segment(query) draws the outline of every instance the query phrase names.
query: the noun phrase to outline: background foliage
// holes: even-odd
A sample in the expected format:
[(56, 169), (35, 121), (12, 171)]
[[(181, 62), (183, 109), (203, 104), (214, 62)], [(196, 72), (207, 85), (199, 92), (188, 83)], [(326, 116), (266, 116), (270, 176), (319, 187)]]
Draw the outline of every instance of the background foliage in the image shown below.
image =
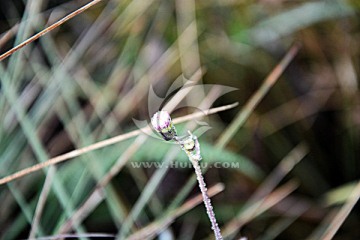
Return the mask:
[[(133, 119), (149, 120), (148, 97), (150, 86), (161, 98), (169, 98), (166, 91), (176, 79), (191, 79), (197, 70), (202, 69), (198, 84), (218, 84), (240, 89), (220, 96), (216, 87), (184, 97), (188, 105), (195, 106), (202, 102), (208, 107), (240, 102), (238, 107), (202, 119), (212, 128), (199, 138), (205, 162), (240, 162), (240, 168), (210, 168), (204, 175), (209, 187), (221, 182), (225, 187), (223, 191), (212, 198), (218, 221), (228, 239), (238, 239), (241, 235), (253, 239), (325, 239), (332, 222), (342, 224), (334, 239), (360, 239), (359, 207), (351, 210), (359, 195), (360, 149), (359, 60), (360, 39), (359, 2), (354, 0), (300, 1), (266, 0), (184, 1), (140, 0), (128, 1), (107, 0), (101, 2), (0, 62), (0, 176), (4, 177), (19, 170), (50, 158), (135, 129)], [(0, 235), (2, 239), (15, 239), (72, 233), (84, 239), (95, 238), (99, 232), (129, 238), (147, 226), (145, 239), (204, 239), (213, 237), (203, 204), (191, 204), (187, 210), (175, 212), (184, 202), (199, 193), (191, 168), (134, 168), (131, 162), (160, 162), (185, 161), (185, 157), (176, 147), (154, 139), (140, 136), (80, 156), (68, 161), (0, 186)], [(60, 18), (84, 5), (87, 1), (44, 0), (30, 1), (13, 0), (0, 2), (0, 49), (4, 52), (45, 28)], [(274, 86), (254, 110), (241, 129), (229, 130), (229, 126), (237, 122), (244, 106), (294, 43), (301, 43), (301, 49)], [(195, 107), (177, 108), (173, 116), (181, 116), (197, 111)], [(231, 137), (224, 147), (219, 146), (219, 140), (226, 131)], [(194, 121), (178, 126), (183, 129), (195, 129)], [(81, 213), (85, 217), (79, 222), (66, 222)], [(335, 214), (345, 212), (342, 217)]]

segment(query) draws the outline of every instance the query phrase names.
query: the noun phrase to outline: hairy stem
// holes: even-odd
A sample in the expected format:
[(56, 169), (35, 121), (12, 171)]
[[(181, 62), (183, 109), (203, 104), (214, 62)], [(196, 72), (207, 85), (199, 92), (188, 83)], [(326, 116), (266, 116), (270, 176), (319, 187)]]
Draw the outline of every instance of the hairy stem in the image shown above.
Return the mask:
[(202, 175), (201, 169), (197, 159), (192, 158), (189, 154), (189, 159), (192, 163), (196, 174), (200, 189), (203, 197), (203, 201), (205, 205), (208, 216), (211, 222), (214, 233), (217, 240), (221, 240), (223, 239), (218, 225), (215, 216), (211, 202), (211, 201), (207, 193), (207, 190), (206, 185), (204, 179)]
[(194, 168), (202, 195), (203, 199), (206, 209), (207, 213), (212, 225), (212, 229), (215, 234), (216, 240), (221, 240), (223, 239), (218, 226), (210, 199), (208, 195), (206, 186), (201, 170), (200, 166), (198, 162), (202, 159), (200, 151), (200, 145), (198, 141), (196, 136), (189, 131), (187, 136), (178, 137), (178, 136), (174, 125), (168, 112), (164, 111), (157, 111), (153, 116), (151, 120), (152, 125), (155, 130), (167, 141), (172, 140), (179, 144), (183, 151), (186, 153)]

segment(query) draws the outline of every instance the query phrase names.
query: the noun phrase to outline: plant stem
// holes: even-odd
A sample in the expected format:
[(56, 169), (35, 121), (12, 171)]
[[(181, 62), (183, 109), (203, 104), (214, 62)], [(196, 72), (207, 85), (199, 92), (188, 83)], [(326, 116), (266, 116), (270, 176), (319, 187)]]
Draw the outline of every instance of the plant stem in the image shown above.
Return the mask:
[(151, 120), (152, 125), (155, 130), (160, 134), (161, 134), (166, 141), (173, 140), (178, 144), (187, 155), (193, 166), (195, 171), (206, 209), (207, 213), (212, 225), (212, 230), (214, 231), (216, 240), (221, 240), (223, 239), (218, 226), (210, 199), (208, 195), (206, 186), (201, 170), (200, 166), (198, 162), (202, 159), (200, 151), (200, 145), (196, 137), (189, 130), (187, 136), (183, 136), (181, 137), (177, 136), (176, 130), (174, 125), (168, 112), (164, 111), (159, 111), (154, 114)]
[(222, 240), (223, 238), (220, 231), (219, 227), (217, 223), (211, 202), (211, 201), (207, 193), (207, 190), (206, 185), (204, 179), (202, 175), (201, 169), (197, 159), (192, 158), (190, 155), (188, 155), (189, 159), (194, 167), (197, 178), (201, 192), (203, 197), (203, 201), (205, 205), (207, 213), (212, 225), (212, 228), (214, 232), (216, 240)]

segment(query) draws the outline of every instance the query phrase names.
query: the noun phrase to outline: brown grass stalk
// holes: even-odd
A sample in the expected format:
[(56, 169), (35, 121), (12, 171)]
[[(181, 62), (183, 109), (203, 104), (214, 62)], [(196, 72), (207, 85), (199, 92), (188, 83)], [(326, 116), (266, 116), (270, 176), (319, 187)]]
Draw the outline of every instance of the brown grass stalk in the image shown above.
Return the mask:
[[(92, 151), (120, 142), (139, 135), (143, 133), (150, 133), (152, 129), (148, 126), (141, 129), (135, 130), (125, 134), (119, 135), (115, 137), (107, 139), (85, 147), (71, 151), (69, 152), (50, 159), (44, 162), (39, 163), (34, 165), (7, 176), (0, 179), (0, 185), (4, 184), (32, 173), (40, 170), (44, 168), (79, 156)], [(210, 109), (204, 112), (198, 112), (174, 119), (174, 123), (179, 123), (202, 117), (213, 114), (230, 109), (235, 107), (239, 104), (237, 103), (232, 104), (223, 106), (215, 108)]]
[[(127, 240), (135, 240), (148, 239), (153, 237), (163, 229), (170, 225), (172, 221), (186, 212), (194, 208), (195, 206), (200, 204), (203, 200), (202, 195), (198, 193), (198, 195), (187, 201), (182, 205), (178, 208), (174, 210), (164, 217), (159, 220), (152, 223), (139, 230), (128, 237)], [(212, 197), (224, 190), (224, 184), (218, 183), (207, 190), (209, 197)]]
[(32, 42), (38, 39), (42, 36), (58, 27), (74, 17), (100, 2), (104, 0), (94, 0), (67, 15), (48, 27), (36, 34), (19, 44), (1, 55), (0, 56), (0, 61), (1, 61), (13, 54), (15, 52), (19, 50), (27, 45)]

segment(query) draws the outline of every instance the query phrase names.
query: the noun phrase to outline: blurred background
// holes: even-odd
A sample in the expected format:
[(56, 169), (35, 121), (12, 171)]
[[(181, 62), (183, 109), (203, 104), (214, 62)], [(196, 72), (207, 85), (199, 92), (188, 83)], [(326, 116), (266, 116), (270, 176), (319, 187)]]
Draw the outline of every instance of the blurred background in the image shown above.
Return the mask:
[[(198, 135), (205, 164), (209, 164), (204, 176), (209, 188), (217, 193), (212, 199), (217, 219), (226, 239), (239, 239), (242, 235), (252, 239), (325, 239), (336, 224), (342, 225), (333, 239), (360, 239), (360, 209), (356, 202), (360, 194), (358, 181), (360, 177), (360, 108), (359, 101), (360, 21), (359, 14), (360, 2), (356, 0), (296, 1), (270, 0), (227, 0), (221, 1), (103, 0), (0, 62), (0, 178), (53, 157), (139, 128), (134, 119), (148, 122), (152, 114), (175, 96), (182, 96), (184, 101), (173, 110), (173, 118), (237, 102), (237, 107), (199, 119), (176, 125), (180, 134), (192, 129)], [(143, 134), (133, 138), (107, 146), (0, 186), (0, 235), (2, 239), (18, 239), (75, 234), (75, 238), (90, 239), (118, 236), (123, 239), (212, 239), (212, 231), (202, 201), (192, 201), (199, 193), (192, 168), (170, 165), (176, 163), (186, 163), (185, 155), (178, 147)], [(30, 0), (0, 1), (0, 48), (3, 53), (90, 1)], [(283, 73), (268, 91), (258, 92), (263, 99), (253, 108), (246, 105), (276, 66)], [(178, 90), (189, 81), (197, 87), (186, 96)], [(162, 167), (151, 165), (137, 167), (132, 163), (165, 163)], [(288, 52), (290, 56), (289, 65), (277, 65)], [(300, 46), (297, 53), (288, 51), (293, 46)], [(222, 167), (213, 167), (220, 162)]]

